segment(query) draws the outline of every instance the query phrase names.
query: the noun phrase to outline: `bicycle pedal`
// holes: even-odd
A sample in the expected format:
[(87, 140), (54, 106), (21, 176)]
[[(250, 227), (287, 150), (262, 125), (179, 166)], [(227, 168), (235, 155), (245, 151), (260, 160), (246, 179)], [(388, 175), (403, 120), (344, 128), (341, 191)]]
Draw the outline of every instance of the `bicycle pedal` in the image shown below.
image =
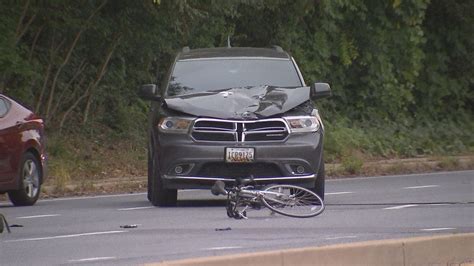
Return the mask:
[(242, 212), (236, 212), (234, 218), (237, 219), (248, 219), (246, 212), (246, 211)]

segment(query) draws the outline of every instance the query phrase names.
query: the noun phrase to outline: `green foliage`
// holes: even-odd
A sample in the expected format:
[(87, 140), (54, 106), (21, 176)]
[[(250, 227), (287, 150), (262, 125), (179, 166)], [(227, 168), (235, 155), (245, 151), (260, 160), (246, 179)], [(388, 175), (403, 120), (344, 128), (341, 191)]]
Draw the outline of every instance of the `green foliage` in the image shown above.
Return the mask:
[(355, 150), (363, 151), (367, 154), (378, 157), (412, 157), (422, 155), (447, 154), (466, 153), (473, 152), (474, 142), (472, 135), (474, 128), (474, 122), (465, 120), (461, 123), (450, 120), (430, 121), (425, 121), (415, 125), (405, 125), (401, 123), (393, 122), (388, 122), (381, 124), (371, 121), (352, 122), (349, 127), (348, 120), (336, 119), (336, 123), (326, 123), (326, 137), (325, 141), (326, 157), (329, 161), (334, 161), (339, 158), (343, 158)]
[(449, 170), (453, 170), (458, 169), (460, 164), (459, 160), (455, 157), (443, 157), (439, 163), (438, 162), (438, 166), (442, 169)]
[[(187, 45), (191, 48), (225, 46), (229, 35), (233, 46), (266, 46), (278, 44), (294, 56), (308, 82), (325, 81), (331, 83), (334, 97), (317, 103), (327, 123), (326, 149), (330, 160), (342, 159), (348, 151), (359, 150), (378, 156), (410, 156), (435, 153), (472, 151), (474, 146), (470, 134), (473, 130), (474, 82), (474, 15), (474, 2), (462, 0), (412, 0), (408, 1), (344, 0), (271, 0), (238, 0), (228, 1), (204, 0), (79, 1), (4, 1), (0, 3), (0, 93), (5, 93), (29, 105), (46, 120), (48, 131), (65, 134), (80, 132), (89, 136), (105, 133), (143, 141), (145, 133), (147, 104), (136, 97), (136, 91), (142, 83), (160, 83), (177, 49)], [(53, 153), (62, 154), (60, 145), (52, 145)]]
[(342, 159), (341, 165), (343, 169), (346, 173), (353, 174), (359, 174), (361, 170), (363, 165), (363, 161), (362, 158), (361, 158), (356, 155), (353, 154), (345, 156)]

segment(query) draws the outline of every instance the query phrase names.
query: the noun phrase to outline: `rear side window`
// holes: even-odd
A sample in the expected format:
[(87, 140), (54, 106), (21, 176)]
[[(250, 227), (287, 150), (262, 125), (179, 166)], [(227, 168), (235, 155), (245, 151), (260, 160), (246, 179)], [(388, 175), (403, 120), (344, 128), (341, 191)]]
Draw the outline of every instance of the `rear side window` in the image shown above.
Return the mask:
[(9, 102), (5, 99), (4, 98), (0, 98), (0, 117), (4, 117), (8, 112), (10, 106)]

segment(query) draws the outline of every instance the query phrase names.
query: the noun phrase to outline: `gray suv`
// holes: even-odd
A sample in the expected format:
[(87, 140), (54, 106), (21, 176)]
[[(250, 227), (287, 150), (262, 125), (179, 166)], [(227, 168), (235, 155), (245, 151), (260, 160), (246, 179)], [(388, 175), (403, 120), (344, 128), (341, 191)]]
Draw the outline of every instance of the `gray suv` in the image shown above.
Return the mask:
[(260, 184), (290, 183), (309, 188), (324, 198), (325, 179), (323, 157), (323, 142), (324, 128), (318, 112), (311, 100), (330, 96), (331, 92), (328, 83), (315, 83), (307, 87), (294, 59), (279, 47), (269, 48), (226, 48), (190, 49), (186, 46), (176, 57), (160, 89), (156, 84), (143, 85), (139, 92), (141, 98), (153, 101), (149, 118), (148, 172), (148, 198), (154, 206), (169, 206), (177, 204), (177, 189), (210, 188), (218, 179), (230, 184), (237, 178), (252, 178)]

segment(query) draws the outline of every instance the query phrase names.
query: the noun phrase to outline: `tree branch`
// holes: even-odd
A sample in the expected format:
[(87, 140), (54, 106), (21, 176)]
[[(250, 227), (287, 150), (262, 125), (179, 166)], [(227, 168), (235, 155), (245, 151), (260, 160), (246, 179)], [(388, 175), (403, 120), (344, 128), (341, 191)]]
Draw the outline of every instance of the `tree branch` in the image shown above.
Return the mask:
[(30, 18), (25, 26), (19, 35), (16, 36), (15, 45), (17, 45), (19, 41), (20, 41), (22, 37), (27, 31), (29, 27), (36, 17), (36, 14), (34, 15)]
[(118, 45), (121, 38), (121, 34), (118, 34), (116, 38), (112, 41), (111, 47), (110, 47), (105, 60), (102, 65), (95, 81), (90, 89), (89, 96), (86, 106), (83, 119), (83, 123), (84, 125), (87, 121), (90, 108), (92, 101), (92, 92), (97, 86), (102, 79), (105, 73), (110, 60), (115, 50)]
[[(22, 24), (28, 10), (30, 2), (30, 0), (27, 0), (23, 9), (23, 11), (17, 26), (15, 36), (19, 36), (21, 29)], [(18, 39), (17, 37), (16, 39)]]
[[(86, 61), (86, 59), (84, 59), (80, 64), (77, 70), (74, 75), (63, 89), (59, 96), (53, 109), (52, 113), (56, 113), (62, 103), (64, 107), (65, 106), (67, 105), (69, 101), (65, 101), (64, 99), (64, 95), (66, 91), (70, 88), (73, 82), (80, 76), (87, 66)], [(72, 92), (71, 94), (72, 96), (76, 93)]]
[(62, 45), (64, 44), (65, 40), (61, 41), (62, 42), (58, 44), (58, 46), (54, 48), (54, 34), (53, 37), (51, 41), (50, 54), (50, 58), (43, 83), (43, 85), (36, 105), (35, 112), (35, 113), (39, 113), (40, 109), (42, 106), (43, 102), (43, 98), (45, 95), (47, 86), (51, 72), (53, 65), (54, 60), (53, 60), (56, 54), (59, 50)]
[[(101, 66), (97, 72), (97, 78), (93, 81), (91, 81), (89, 85), (82, 95), (77, 98), (77, 99), (68, 109), (63, 115), (59, 125), (59, 129), (61, 133), (64, 126), (66, 120), (71, 113), (79, 104), (82, 100), (89, 96), (91, 92), (99, 83), (103, 77), (105, 73), (110, 60), (115, 50), (119, 43), (121, 36), (119, 35), (112, 43), (107, 54), (105, 59)], [(86, 111), (84, 116), (83, 123), (87, 122), (88, 115), (88, 111), (90, 107), (90, 99), (86, 106)]]
[(37, 41), (39, 37), (45, 26), (44, 23), (39, 29), (35, 35), (32, 45), (30, 49), (29, 56), (28, 55), (28, 60), (30, 63), (33, 55), (33, 53), (36, 47)]
[(61, 73), (63, 68), (67, 65), (74, 49), (82, 34), (88, 26), (90, 22), (93, 18), (105, 5), (107, 1), (108, 0), (104, 0), (92, 13), (85, 22), (83, 27), (80, 29), (69, 48), (66, 56), (62, 63), (59, 67), (55, 75), (49, 96), (45, 117), (45, 120), (48, 121), (50, 120), (52, 104), (56, 88), (58, 78)]

